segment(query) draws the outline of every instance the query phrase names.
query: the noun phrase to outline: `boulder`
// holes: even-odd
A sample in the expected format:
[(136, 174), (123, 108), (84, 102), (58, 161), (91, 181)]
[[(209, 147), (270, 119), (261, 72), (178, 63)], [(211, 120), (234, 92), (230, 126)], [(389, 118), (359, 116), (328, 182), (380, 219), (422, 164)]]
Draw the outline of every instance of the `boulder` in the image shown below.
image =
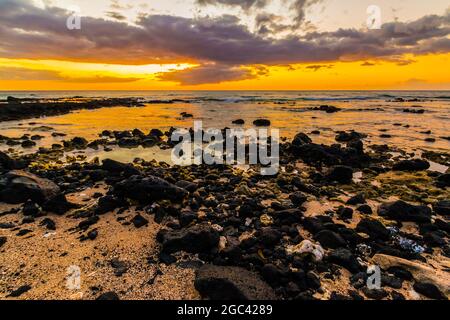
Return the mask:
[(427, 223), (431, 221), (432, 212), (430, 208), (424, 205), (417, 205), (419, 206), (412, 205), (403, 201), (399, 200), (391, 203), (386, 203), (381, 205), (378, 209), (378, 214), (385, 217), (389, 219), (406, 222)]
[(309, 144), (313, 142), (312, 141), (306, 134), (302, 133), (298, 133), (294, 138), (292, 142), (292, 145), (296, 146), (300, 146), (305, 144)]
[(347, 184), (352, 182), (353, 176), (353, 170), (351, 167), (338, 165), (338, 166), (333, 167), (327, 176), (327, 180), (332, 181), (336, 181), (340, 183)]
[(360, 193), (356, 195), (347, 200), (346, 204), (349, 205), (365, 204), (366, 202), (365, 197), (363, 193)]
[(446, 216), (450, 216), (450, 200), (441, 200), (443, 201), (439, 201), (434, 204), (433, 205), (434, 212), (440, 215)]
[(390, 233), (388, 229), (380, 222), (378, 220), (370, 219), (362, 219), (358, 224), (356, 228), (356, 231), (365, 233), (370, 236), (373, 240), (377, 240), (377, 239), (386, 241), (390, 239)]
[(135, 216), (134, 216), (131, 221), (137, 229), (138, 228), (142, 227), (146, 225), (147, 225), (149, 221), (140, 215), (139, 214)]
[(207, 253), (218, 247), (219, 241), (219, 233), (209, 225), (205, 224), (198, 224), (182, 230), (162, 230), (157, 234), (157, 239), (162, 245), (162, 251), (166, 253), (172, 253), (180, 251), (184, 251), (192, 253)]
[(441, 187), (449, 187), (450, 185), (450, 173), (445, 173), (447, 174), (442, 174), (437, 177), (437, 185)]
[(214, 300), (277, 300), (277, 296), (271, 287), (265, 282), (255, 273), (239, 267), (205, 265), (196, 271), (196, 278), (194, 283), (195, 287), (202, 296)]
[(266, 127), (271, 125), (271, 124), (270, 120), (266, 119), (258, 119), (254, 121), (253, 120), (253, 125), (259, 127)]
[(136, 200), (143, 204), (148, 204), (154, 201), (166, 199), (177, 202), (181, 202), (188, 193), (185, 189), (179, 187), (159, 177), (151, 176), (144, 177), (135, 175), (116, 184), (113, 188), (113, 193), (118, 197)]
[(363, 268), (358, 261), (354, 255), (348, 250), (343, 248), (339, 248), (331, 252), (331, 253), (327, 258), (328, 261), (335, 264), (339, 265), (345, 268), (350, 271), (350, 272), (355, 273), (362, 271)]
[(325, 248), (329, 248), (334, 249), (342, 247), (346, 247), (346, 243), (344, 239), (338, 234), (330, 230), (323, 230), (316, 234), (314, 238)]
[(60, 188), (53, 182), (47, 179), (41, 178), (33, 174), (20, 170), (14, 170), (7, 173), (0, 178), (0, 201), (12, 204), (22, 203), (30, 199), (36, 203), (41, 204), (49, 200), (60, 193)]
[(26, 167), (26, 163), (25, 163), (22, 161), (18, 161), (14, 160), (11, 158), (5, 153), (0, 151), (0, 170), (6, 170), (23, 169)]
[(429, 298), (437, 300), (447, 300), (447, 298), (435, 285), (431, 283), (421, 282), (415, 282), (413, 286), (414, 290), (419, 293)]
[(396, 171), (419, 171), (426, 170), (430, 168), (430, 165), (428, 161), (420, 159), (414, 159), (410, 160), (405, 160), (398, 162), (393, 166), (393, 170)]
[(44, 202), (42, 206), (43, 210), (46, 211), (61, 215), (65, 214), (68, 211), (79, 207), (79, 205), (72, 203), (68, 202), (64, 194), (63, 195), (62, 193), (55, 196)]

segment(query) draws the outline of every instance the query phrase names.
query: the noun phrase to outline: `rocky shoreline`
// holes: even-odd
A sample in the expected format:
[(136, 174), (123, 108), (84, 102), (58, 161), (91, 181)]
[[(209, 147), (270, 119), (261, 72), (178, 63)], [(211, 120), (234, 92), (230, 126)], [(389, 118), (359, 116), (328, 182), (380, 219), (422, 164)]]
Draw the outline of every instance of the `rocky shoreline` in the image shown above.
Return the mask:
[[(380, 299), (448, 299), (450, 291), (449, 256), (450, 174), (433, 171), (425, 158), (449, 166), (450, 155), (443, 153), (425, 153), (418, 159), (404, 151), (383, 145), (364, 145), (364, 135), (353, 131), (337, 133), (335, 145), (315, 144), (306, 133), (298, 133), (291, 142), (284, 138), (280, 148), (280, 172), (275, 176), (261, 176), (256, 165), (246, 170), (227, 165), (171, 166), (162, 162), (137, 159), (132, 163), (122, 163), (110, 159), (86, 161), (82, 154), (68, 158), (67, 153), (75, 150), (148, 147), (172, 148), (171, 132), (154, 129), (147, 133), (135, 129), (128, 131), (103, 131), (95, 141), (76, 137), (26, 155), (0, 152), (0, 294), (1, 298), (40, 299), (200, 299), (321, 299), (344, 300)], [(71, 265), (81, 265), (83, 285), (75, 291), (66, 288), (66, 268)], [(373, 265), (381, 267), (381, 289), (369, 289), (366, 284), (368, 267)], [(0, 141), (9, 145), (32, 146), (33, 136), (14, 139), (2, 136)]]
[(106, 98), (90, 99), (79, 97), (75, 97), (71, 99), (33, 99), (29, 98), (25, 99), (21, 99), (9, 96), (5, 101), (0, 101), (0, 121), (7, 121), (28, 119), (46, 116), (52, 116), (66, 114), (76, 110), (83, 110), (81, 109), (91, 110), (100, 108), (121, 106), (132, 107), (140, 107), (144, 106), (139, 100), (138, 98)]

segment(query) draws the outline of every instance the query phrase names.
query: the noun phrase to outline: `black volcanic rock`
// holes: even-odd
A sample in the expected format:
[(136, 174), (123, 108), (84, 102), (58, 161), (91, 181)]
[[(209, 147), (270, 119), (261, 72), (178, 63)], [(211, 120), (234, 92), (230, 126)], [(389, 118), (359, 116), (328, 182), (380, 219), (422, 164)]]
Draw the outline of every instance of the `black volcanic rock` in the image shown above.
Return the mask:
[(189, 193), (184, 189), (179, 187), (161, 178), (153, 176), (148, 176), (144, 177), (135, 175), (116, 184), (113, 188), (113, 194), (119, 197), (136, 200), (143, 204), (148, 204), (154, 201), (166, 199), (174, 201), (181, 201)]
[(344, 239), (338, 234), (332, 231), (328, 230), (323, 230), (321, 231), (315, 235), (315, 239), (325, 248), (329, 248), (334, 249), (347, 246), (346, 245), (346, 243)]
[(371, 238), (375, 240), (378, 239), (386, 241), (390, 238), (390, 233), (388, 229), (380, 222), (376, 220), (372, 219), (362, 219), (358, 224), (356, 228), (356, 231), (361, 232), (368, 234)]
[(336, 181), (344, 184), (351, 183), (353, 178), (353, 170), (351, 167), (347, 166), (343, 166), (339, 165), (332, 168), (326, 178), (330, 181)]
[(0, 178), (0, 201), (13, 204), (22, 203), (30, 199), (37, 203), (41, 204), (60, 193), (60, 188), (53, 182), (47, 179), (41, 178), (33, 174), (23, 171), (15, 170), (7, 173)]
[(253, 125), (259, 127), (266, 127), (271, 125), (271, 124), (270, 120), (266, 119), (257, 119), (253, 121)]
[(180, 251), (184, 251), (192, 253), (207, 253), (216, 248), (217, 248), (219, 241), (219, 235), (217, 231), (207, 224), (198, 224), (188, 228), (180, 230), (162, 230), (157, 234), (157, 239), (162, 245), (162, 251), (166, 253), (172, 253)]
[(379, 215), (384, 216), (389, 219), (407, 222), (412, 222), (425, 223), (430, 222), (432, 213), (430, 208), (423, 205), (415, 206), (400, 200), (395, 202), (382, 204), (378, 210)]
[(420, 159), (414, 159), (410, 160), (405, 160), (398, 162), (394, 164), (393, 169), (395, 171), (419, 171), (426, 170), (430, 168), (430, 165), (428, 161)]
[(435, 213), (445, 216), (450, 216), (450, 200), (441, 200), (443, 201), (439, 201), (433, 204), (433, 208)]
[(214, 300), (277, 300), (277, 296), (271, 287), (266, 283), (255, 273), (239, 267), (205, 265), (196, 271), (196, 278), (194, 283), (195, 287), (202, 296)]

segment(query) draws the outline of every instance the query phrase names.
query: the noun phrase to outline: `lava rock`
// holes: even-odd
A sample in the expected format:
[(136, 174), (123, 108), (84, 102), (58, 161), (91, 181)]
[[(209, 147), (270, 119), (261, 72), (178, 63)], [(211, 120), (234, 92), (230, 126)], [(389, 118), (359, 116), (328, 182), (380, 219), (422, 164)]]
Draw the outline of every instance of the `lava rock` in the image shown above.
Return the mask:
[(332, 231), (328, 230), (323, 230), (318, 233), (314, 237), (323, 247), (328, 248), (334, 249), (344, 247), (346, 247), (346, 243), (344, 239), (338, 234)]
[(49, 218), (44, 218), (39, 224), (40, 226), (44, 226), (49, 230), (56, 230), (56, 226), (55, 222), (51, 219)]
[(19, 161), (14, 160), (11, 158), (5, 153), (0, 151), (0, 172), (2, 169), (5, 170), (24, 169), (26, 167), (26, 163)]
[(189, 193), (184, 189), (179, 187), (161, 178), (153, 176), (141, 177), (143, 176), (133, 176), (116, 184), (113, 189), (114, 194), (122, 198), (127, 198), (136, 200), (143, 204), (148, 204), (154, 201), (166, 199), (174, 201), (181, 201)]
[(36, 142), (35, 142), (31, 140), (26, 140), (22, 142), (21, 145), (22, 148), (30, 148), (36, 146)]
[(447, 174), (442, 174), (437, 177), (437, 185), (441, 187), (449, 187), (450, 185), (450, 173), (445, 173)]
[(353, 176), (353, 170), (351, 167), (338, 165), (340, 166), (336, 166), (333, 168), (331, 170), (327, 176), (327, 180), (330, 181), (336, 181), (340, 183), (347, 184), (352, 182)]
[(39, 204), (41, 204), (60, 193), (60, 188), (53, 182), (47, 179), (41, 178), (33, 174), (18, 170), (14, 170), (5, 174), (0, 180), (0, 201), (12, 204), (22, 203), (30, 199)]
[(127, 272), (128, 268), (127, 264), (125, 262), (118, 260), (120, 259), (114, 258), (116, 259), (111, 260), (110, 265), (111, 263), (111, 266), (114, 270), (114, 274), (119, 277), (120, 276)]
[(359, 133), (354, 131), (349, 131), (351, 132), (340, 132), (336, 135), (335, 140), (338, 142), (347, 142), (355, 140), (359, 140), (365, 137), (365, 135)]
[(22, 212), (24, 216), (29, 216), (38, 217), (41, 212), (41, 208), (34, 202), (30, 200), (27, 200), (24, 204), (22, 208)]
[(439, 201), (434, 204), (433, 205), (434, 212), (440, 215), (446, 216), (450, 216), (450, 200), (441, 200), (443, 201)]
[(287, 210), (278, 211), (274, 212), (274, 216), (277, 220), (279, 224), (284, 225), (292, 225), (298, 223), (300, 223), (303, 215), (303, 212), (299, 209), (285, 209)]
[(5, 236), (1, 236), (0, 239), (0, 248), (7, 242), (7, 238)]
[(369, 215), (373, 213), (372, 208), (368, 205), (363, 205), (359, 206), (356, 210), (364, 214)]
[(378, 239), (386, 241), (390, 239), (390, 233), (389, 231), (380, 221), (372, 219), (369, 219), (365, 218), (367, 219), (362, 219), (358, 224), (356, 228), (356, 231), (365, 233), (375, 240)]
[(430, 168), (430, 164), (428, 161), (420, 159), (413, 159), (411, 160), (404, 160), (394, 164), (393, 169), (395, 171), (419, 171), (426, 170)]
[(214, 300), (277, 300), (277, 296), (271, 287), (266, 283), (255, 273), (239, 267), (220, 266), (210, 265), (204, 265), (196, 271), (196, 278), (194, 283), (195, 287), (202, 296)]
[(423, 205), (415, 206), (400, 200), (395, 202), (382, 204), (379, 208), (377, 213), (381, 216), (384, 216), (389, 219), (406, 222), (428, 223), (431, 221), (431, 217), (432, 213), (429, 207)]
[(279, 231), (274, 228), (266, 227), (268, 228), (262, 228), (257, 237), (262, 244), (268, 247), (276, 245), (280, 240), (282, 235)]
[(339, 248), (335, 250), (331, 252), (331, 253), (327, 258), (329, 262), (339, 265), (345, 268), (351, 272), (356, 273), (362, 270), (362, 267), (356, 258), (349, 250), (343, 248)]
[(140, 215), (138, 213), (137, 215), (133, 217), (131, 221), (134, 225), (136, 228), (140, 228), (148, 224), (149, 221)]
[(54, 213), (59, 215), (63, 215), (64, 214), (68, 211), (75, 208), (76, 208), (80, 207), (76, 204), (68, 202), (64, 194), (61, 193), (51, 198), (45, 202), (42, 206), (43, 210)]
[(302, 133), (298, 133), (294, 138), (292, 142), (292, 145), (296, 146), (300, 146), (305, 144), (309, 144), (313, 142), (312, 141), (306, 134)]
[(360, 193), (352, 197), (348, 200), (347, 200), (346, 204), (349, 205), (353, 205), (362, 204), (366, 203), (365, 197), (363, 193)]
[(114, 292), (104, 292), (106, 293), (102, 293), (96, 300), (109, 300), (113, 301), (116, 300), (120, 300), (119, 296)]
[(169, 231), (167, 230), (162, 230), (157, 234), (157, 239), (162, 245), (162, 251), (168, 253), (172, 253), (180, 251), (186, 251), (192, 253), (198, 253), (209, 252), (217, 247), (219, 243), (219, 235), (217, 231), (207, 224), (198, 224), (185, 229)]
[(111, 159), (104, 159), (102, 162), (102, 169), (108, 171), (108, 172), (117, 173), (123, 172), (126, 168), (127, 166), (128, 165)]
[(266, 127), (271, 125), (271, 124), (270, 120), (266, 119), (258, 119), (254, 121), (253, 120), (253, 125), (255, 126), (262, 127)]
[(328, 105), (322, 105), (319, 107), (314, 107), (313, 110), (323, 111), (327, 113), (333, 113), (337, 112), (341, 110), (342, 109), (334, 106)]
[(81, 230), (86, 230), (91, 226), (95, 224), (99, 221), (99, 217), (97, 216), (92, 216), (82, 221), (78, 224), (78, 228)]
[(30, 285), (25, 285), (18, 288), (19, 289), (14, 290), (7, 295), (7, 297), (18, 297), (32, 289)]
[(348, 207), (344, 207), (342, 206), (338, 208), (336, 212), (341, 218), (346, 220), (351, 219), (352, 219), (353, 215), (353, 209)]
[(99, 215), (114, 211), (117, 208), (123, 207), (127, 205), (128, 203), (124, 200), (111, 195), (107, 195), (98, 199), (98, 204), (96, 209), (95, 212)]
[(433, 284), (429, 283), (419, 282), (415, 282), (413, 286), (414, 290), (419, 293), (429, 298), (439, 300), (447, 300), (446, 296)]
[(289, 198), (294, 205), (294, 206), (298, 207), (302, 205), (303, 203), (307, 201), (307, 196), (301, 192), (295, 192), (289, 196)]

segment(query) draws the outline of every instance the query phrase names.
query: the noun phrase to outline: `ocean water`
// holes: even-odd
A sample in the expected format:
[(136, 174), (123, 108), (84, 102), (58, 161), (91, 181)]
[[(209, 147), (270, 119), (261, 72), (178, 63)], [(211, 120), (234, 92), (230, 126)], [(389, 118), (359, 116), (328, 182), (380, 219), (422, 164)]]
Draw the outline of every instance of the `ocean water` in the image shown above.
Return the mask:
[[(252, 127), (252, 122), (258, 118), (271, 119), (272, 127), (280, 130), (280, 136), (291, 138), (298, 132), (308, 133), (315, 143), (335, 143), (336, 131), (354, 130), (367, 134), (366, 143), (387, 144), (411, 151), (429, 150), (450, 151), (450, 141), (442, 137), (450, 137), (450, 91), (66, 91), (48, 91), (30, 92), (0, 92), (0, 101), (9, 96), (24, 98), (49, 99), (80, 97), (92, 98), (111, 97), (135, 97), (140, 99), (146, 106), (131, 108), (123, 107), (105, 108), (94, 110), (81, 110), (65, 115), (0, 123), (0, 134), (12, 137), (20, 136), (25, 133), (45, 135), (45, 139), (39, 141), (38, 147), (48, 145), (75, 136), (81, 136), (94, 140), (102, 130), (130, 130), (137, 128), (145, 132), (153, 128), (166, 129), (173, 127), (192, 128), (194, 120), (203, 120), (203, 128), (215, 128), (234, 127), (231, 122), (236, 119), (246, 120), (245, 128)], [(138, 149), (118, 152), (117, 159), (126, 152), (127, 159), (136, 156), (151, 158), (166, 157), (154, 152)], [(340, 112), (329, 114), (311, 109), (325, 104), (343, 108)], [(68, 134), (66, 138), (52, 138), (50, 133), (39, 129), (43, 125), (52, 127), (55, 131)], [(424, 110), (424, 114), (404, 113), (404, 109)], [(193, 114), (194, 118), (183, 119), (180, 115), (181, 111)], [(425, 138), (435, 138), (436, 142), (426, 142)], [(321, 134), (309, 134), (312, 130), (319, 130)], [(390, 134), (391, 138), (382, 138), (381, 134)], [(4, 149), (8, 146), (0, 145), (0, 149)], [(399, 97), (405, 101), (398, 102)]]

